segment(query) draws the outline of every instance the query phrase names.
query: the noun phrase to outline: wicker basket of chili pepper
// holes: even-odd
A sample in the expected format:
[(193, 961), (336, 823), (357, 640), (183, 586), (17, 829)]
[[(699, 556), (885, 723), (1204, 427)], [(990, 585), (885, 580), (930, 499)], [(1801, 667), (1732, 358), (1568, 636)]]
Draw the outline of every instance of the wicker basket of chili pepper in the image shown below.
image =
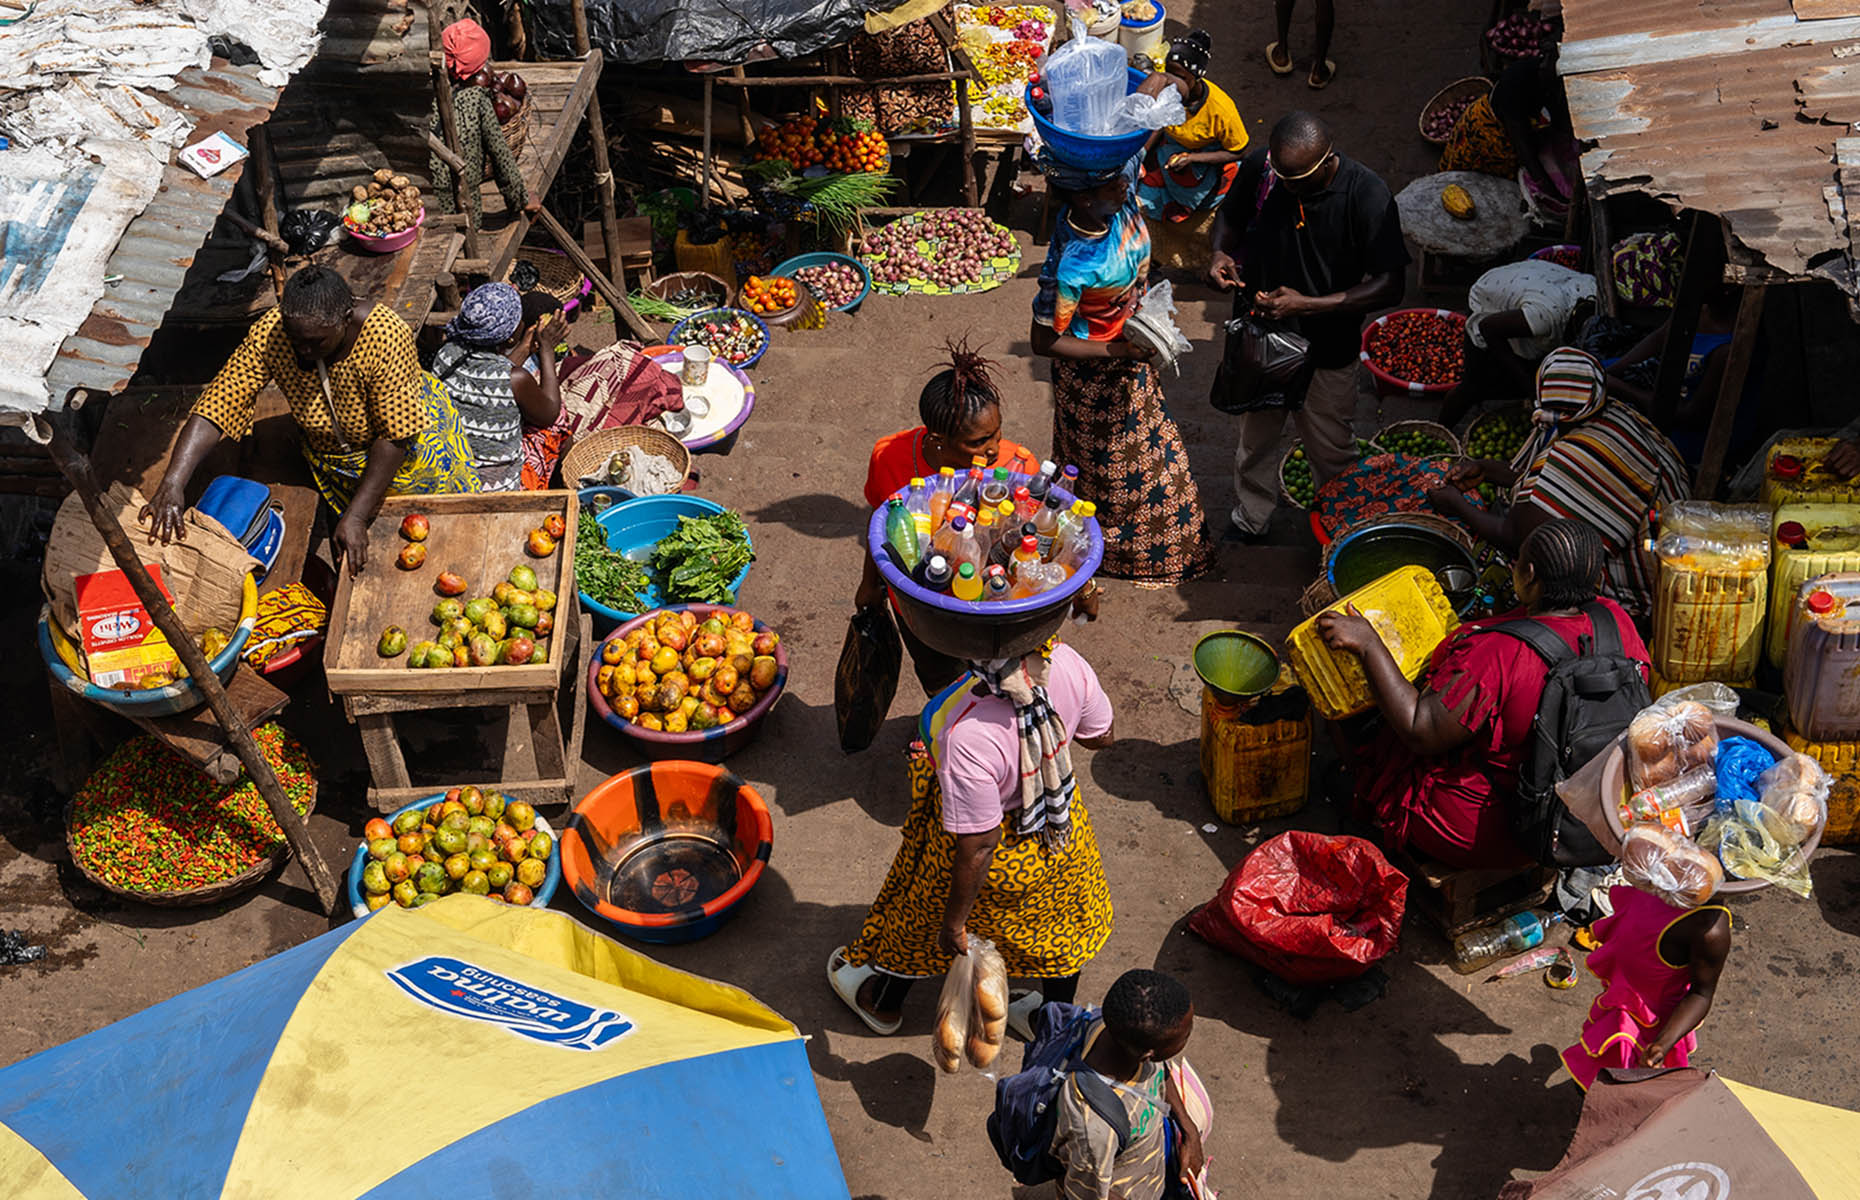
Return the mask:
[(1379, 396), (1442, 395), (1458, 384), (1463, 375), (1465, 315), (1446, 309), (1401, 309), (1371, 321), (1363, 331), (1359, 357), (1374, 378)]
[[(230, 784), (219, 784), (148, 736), (126, 741), (91, 775), (66, 809), (66, 844), (73, 864), (89, 882), (116, 896), (157, 907), (193, 907), (219, 901), (260, 884), (289, 854), (288, 845), (257, 788), (244, 773)], [(252, 731), (293, 807), (307, 816), (316, 801), (314, 766), (302, 746), (273, 721)]]
[(1398, 453), (1414, 458), (1430, 458), (1441, 456), (1457, 457), (1462, 451), (1460, 440), (1445, 426), (1433, 421), (1414, 419), (1394, 422), (1384, 428), (1370, 442), (1378, 452)]

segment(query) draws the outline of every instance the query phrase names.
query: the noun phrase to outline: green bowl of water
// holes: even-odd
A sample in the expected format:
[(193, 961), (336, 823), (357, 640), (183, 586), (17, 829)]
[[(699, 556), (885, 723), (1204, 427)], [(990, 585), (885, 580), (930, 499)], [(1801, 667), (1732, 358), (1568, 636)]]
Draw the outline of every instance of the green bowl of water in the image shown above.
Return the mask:
[(1196, 672), (1205, 684), (1227, 702), (1259, 696), (1270, 690), (1278, 678), (1280, 665), (1277, 653), (1265, 640), (1253, 634), (1238, 630), (1220, 630), (1202, 637), (1194, 648), (1193, 661)]

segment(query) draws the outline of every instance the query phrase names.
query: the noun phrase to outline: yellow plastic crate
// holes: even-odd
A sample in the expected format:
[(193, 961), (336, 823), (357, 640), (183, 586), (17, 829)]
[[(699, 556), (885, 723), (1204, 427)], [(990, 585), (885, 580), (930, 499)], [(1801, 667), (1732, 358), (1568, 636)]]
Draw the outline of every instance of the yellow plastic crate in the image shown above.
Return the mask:
[[(1817, 466), (1839, 441), (1832, 438), (1784, 438), (1775, 443), (1766, 457), (1766, 471), (1760, 494), (1763, 503), (1774, 508), (1786, 503), (1816, 503), (1839, 504), (1860, 502), (1860, 480), (1837, 480)], [(1767, 466), (1783, 454), (1803, 460), (1806, 468), (1799, 480), (1789, 481), (1777, 479)]]
[(1349, 652), (1334, 652), (1321, 641), (1315, 622), (1324, 612), (1343, 611), (1351, 605), (1374, 626), (1406, 679), (1416, 680), (1437, 647), (1461, 623), (1433, 574), (1421, 566), (1406, 566), (1388, 574), (1337, 601), (1294, 629), (1286, 643), (1287, 657), (1320, 714), (1334, 720), (1366, 712), (1374, 703), (1359, 657)]

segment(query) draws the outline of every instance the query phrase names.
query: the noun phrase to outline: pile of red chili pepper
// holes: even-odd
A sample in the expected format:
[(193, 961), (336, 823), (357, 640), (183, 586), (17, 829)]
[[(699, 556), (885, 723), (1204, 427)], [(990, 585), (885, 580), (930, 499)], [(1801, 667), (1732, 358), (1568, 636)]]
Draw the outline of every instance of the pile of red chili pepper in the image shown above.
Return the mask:
[(1465, 369), (1462, 324), (1429, 310), (1393, 313), (1373, 329), (1368, 342), (1369, 359), (1381, 370), (1399, 380), (1426, 385), (1448, 385), (1458, 383)]
[[(272, 855), (285, 840), (262, 797), (245, 774), (231, 784), (219, 784), (149, 736), (123, 743), (88, 779), (73, 803), (69, 840), (76, 862), (92, 875), (127, 891), (159, 893), (188, 891), (230, 879)], [(314, 791), (314, 766), (303, 747), (273, 721), (252, 732), (295, 810), (307, 813)]]

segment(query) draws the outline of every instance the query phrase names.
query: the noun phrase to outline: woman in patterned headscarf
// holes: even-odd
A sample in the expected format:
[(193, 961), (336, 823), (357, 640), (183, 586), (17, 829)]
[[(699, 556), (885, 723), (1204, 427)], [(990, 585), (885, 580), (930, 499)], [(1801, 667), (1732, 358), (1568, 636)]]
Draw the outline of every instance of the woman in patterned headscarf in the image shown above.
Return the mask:
[(442, 385), (420, 369), (411, 329), (387, 307), (357, 301), (345, 280), (332, 269), (309, 265), (289, 278), (278, 307), (261, 316), (221, 371), (196, 400), (160, 485), (141, 515), (163, 541), (180, 534), (185, 490), (196, 468), (222, 437), (243, 438), (251, 428), (258, 396), (269, 382), (278, 385), (302, 434), (300, 446), (319, 491), (338, 518), (331, 535), (334, 550), (354, 575), (365, 565), (368, 524), (386, 495), (477, 492), (481, 485), (453, 403)]
[[(1448, 485), (1429, 494), (1435, 508), (1496, 547), (1513, 554), (1533, 528), (1555, 517), (1581, 520), (1600, 533), (1607, 551), (1607, 571), (1601, 591), (1639, 619), (1649, 616), (1652, 606), (1652, 574), (1641, 545), (1656, 511), (1689, 495), (1690, 481), (1682, 457), (1665, 435), (1637, 410), (1606, 395), (1604, 369), (1594, 356), (1568, 346), (1551, 351), (1538, 368), (1531, 435), (1511, 463), (1463, 459), (1449, 475)], [(1474, 507), (1464, 492), (1483, 481), (1509, 489), (1509, 508), (1501, 515)]]
[(434, 372), (455, 400), (485, 491), (509, 491), (523, 487), (525, 429), (549, 430), (562, 412), (554, 352), (562, 330), (560, 319), (551, 317), (546, 324), (526, 314), (525, 298), (510, 283), (494, 282), (481, 285), (465, 297), (458, 314), (445, 328), (447, 340), (434, 357)]

